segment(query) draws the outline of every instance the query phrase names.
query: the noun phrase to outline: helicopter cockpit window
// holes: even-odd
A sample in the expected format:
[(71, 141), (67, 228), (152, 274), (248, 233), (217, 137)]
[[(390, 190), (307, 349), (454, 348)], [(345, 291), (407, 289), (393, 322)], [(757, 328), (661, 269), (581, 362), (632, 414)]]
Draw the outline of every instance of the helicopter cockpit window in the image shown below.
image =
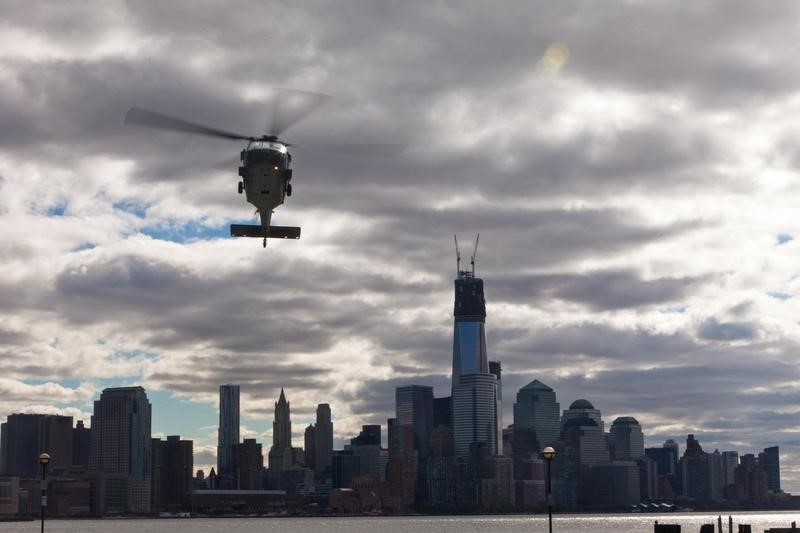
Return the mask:
[(286, 153), (287, 151), (286, 146), (281, 143), (268, 141), (252, 141), (247, 149), (252, 150), (271, 150), (278, 151), (282, 153)]

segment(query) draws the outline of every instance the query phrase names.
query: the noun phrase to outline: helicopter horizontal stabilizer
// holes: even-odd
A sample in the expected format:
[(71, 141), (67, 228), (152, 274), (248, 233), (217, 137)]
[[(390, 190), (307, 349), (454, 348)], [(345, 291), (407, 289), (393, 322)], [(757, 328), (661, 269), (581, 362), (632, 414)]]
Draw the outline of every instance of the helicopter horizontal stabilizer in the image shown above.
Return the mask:
[[(262, 225), (252, 225), (232, 224), (230, 227), (232, 237), (246, 237), (263, 238), (264, 236)], [(300, 239), (301, 228), (297, 227), (274, 226), (270, 226), (267, 234), (267, 238), (296, 239)]]

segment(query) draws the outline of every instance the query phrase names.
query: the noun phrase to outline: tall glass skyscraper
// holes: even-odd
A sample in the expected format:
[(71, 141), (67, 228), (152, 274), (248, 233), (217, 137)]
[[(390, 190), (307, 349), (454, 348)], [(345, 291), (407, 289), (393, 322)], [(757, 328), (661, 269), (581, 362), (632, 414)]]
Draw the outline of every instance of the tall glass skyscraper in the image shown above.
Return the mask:
[(644, 457), (644, 440), (642, 430), (638, 421), (632, 417), (625, 416), (616, 418), (613, 422), (610, 431), (611, 442), (614, 444), (614, 456), (616, 460), (632, 461), (636, 461)]
[(458, 277), (455, 281), (453, 365), (452, 382), (453, 390), (458, 385), (462, 374), (489, 373), (486, 345), (485, 328), (486, 311), (483, 284), (483, 280), (475, 277), (473, 271), (464, 271), (458, 270)]
[(403, 425), (411, 425), (414, 433), (414, 448), (422, 459), (428, 457), (429, 442), (433, 427), (433, 388), (429, 386), (415, 385), (396, 387), (396, 415), (397, 423)]
[(514, 447), (514, 452), (538, 452), (546, 446), (554, 446), (559, 439), (560, 427), (560, 406), (556, 399), (556, 395), (553, 389), (540, 381), (535, 380), (518, 390), (514, 407), (514, 425), (515, 439), (521, 443), (523, 439), (516, 439), (523, 431), (527, 431), (536, 439), (536, 443), (526, 442), (528, 449), (519, 448), (515, 442)]
[(220, 386), (218, 443), (217, 456), (217, 465), (218, 475), (233, 476), (233, 446), (239, 444), (240, 432), (239, 408), (240, 386), (227, 384)]
[(468, 458), (471, 444), (484, 444), (491, 455), (498, 453), (497, 446), (497, 428), (496, 415), (497, 411), (496, 396), (496, 375), (487, 372), (462, 375), (460, 382), (453, 391), (453, 436), (456, 456), (466, 460)]
[(127, 512), (150, 512), (151, 494), (151, 405), (143, 388), (139, 386), (103, 389), (99, 400), (94, 402), (94, 410), (91, 420), (91, 443), (89, 455), (89, 469), (111, 473), (128, 475), (128, 507), (123, 509)]
[(498, 376), (490, 372), (486, 346), (485, 325), (486, 309), (482, 279), (474, 277), (474, 255), (471, 259), (472, 270), (460, 270), (460, 255), (457, 247), (458, 265), (455, 287), (453, 357), (452, 374), (452, 416), (453, 434), (456, 456), (468, 459), (471, 444), (485, 445), (490, 454), (498, 454), (498, 399), (497, 382), (500, 372), (500, 364), (493, 367)]
[(769, 491), (776, 492), (780, 492), (780, 474), (779, 451), (778, 445), (771, 447), (765, 448), (763, 452), (759, 454), (759, 464), (766, 473), (767, 477), (767, 487)]

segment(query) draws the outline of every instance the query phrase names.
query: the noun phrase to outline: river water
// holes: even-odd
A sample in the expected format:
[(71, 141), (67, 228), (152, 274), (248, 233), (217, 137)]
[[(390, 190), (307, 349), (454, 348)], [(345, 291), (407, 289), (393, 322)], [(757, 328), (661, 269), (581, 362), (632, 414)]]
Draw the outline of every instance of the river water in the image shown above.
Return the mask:
[[(338, 533), (518, 533), (526, 532), (547, 533), (547, 516), (504, 515), (500, 516), (376, 517), (306, 518), (128, 519), (68, 520), (49, 520), (45, 522), (45, 531), (52, 533), (131, 533), (135, 532), (172, 533), (294, 533), (315, 532)], [(553, 521), (553, 533), (652, 533), (654, 521), (681, 524), (683, 533), (698, 533), (703, 523), (716, 523), (717, 513), (670, 513), (657, 514), (555, 515)], [(737, 524), (751, 524), (753, 533), (763, 533), (764, 529), (772, 527), (789, 527), (792, 521), (800, 522), (800, 511), (794, 512), (735, 513), (733, 531), (738, 532)], [(0, 523), (0, 533), (39, 533), (40, 521), (26, 522)], [(724, 531), (727, 532), (727, 513), (723, 518)]]

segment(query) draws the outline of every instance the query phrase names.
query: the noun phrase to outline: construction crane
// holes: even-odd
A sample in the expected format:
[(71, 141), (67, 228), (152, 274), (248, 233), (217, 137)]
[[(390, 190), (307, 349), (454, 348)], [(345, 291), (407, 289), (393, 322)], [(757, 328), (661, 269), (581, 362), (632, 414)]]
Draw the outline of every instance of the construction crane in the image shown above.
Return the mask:
[(460, 251), (458, 246), (457, 235), (454, 235), (455, 245), (457, 257), (457, 277), (461, 275), (460, 266), (460, 262), (461, 258)]
[(455, 246), (456, 250), (457, 258), (457, 274), (459, 278), (464, 274), (471, 274), (473, 278), (475, 274), (475, 261), (477, 254), (478, 243), (480, 234), (478, 234), (476, 238), (473, 254), (470, 258), (471, 271), (461, 271), (460, 266), (461, 256), (459, 246), (458, 247), (457, 235), (454, 235)]
[(480, 234), (478, 233), (476, 237), (476, 239), (473, 254), (471, 257), (470, 263), (471, 265), (473, 277), (474, 277), (475, 273), (475, 261), (477, 253), (478, 243)]

